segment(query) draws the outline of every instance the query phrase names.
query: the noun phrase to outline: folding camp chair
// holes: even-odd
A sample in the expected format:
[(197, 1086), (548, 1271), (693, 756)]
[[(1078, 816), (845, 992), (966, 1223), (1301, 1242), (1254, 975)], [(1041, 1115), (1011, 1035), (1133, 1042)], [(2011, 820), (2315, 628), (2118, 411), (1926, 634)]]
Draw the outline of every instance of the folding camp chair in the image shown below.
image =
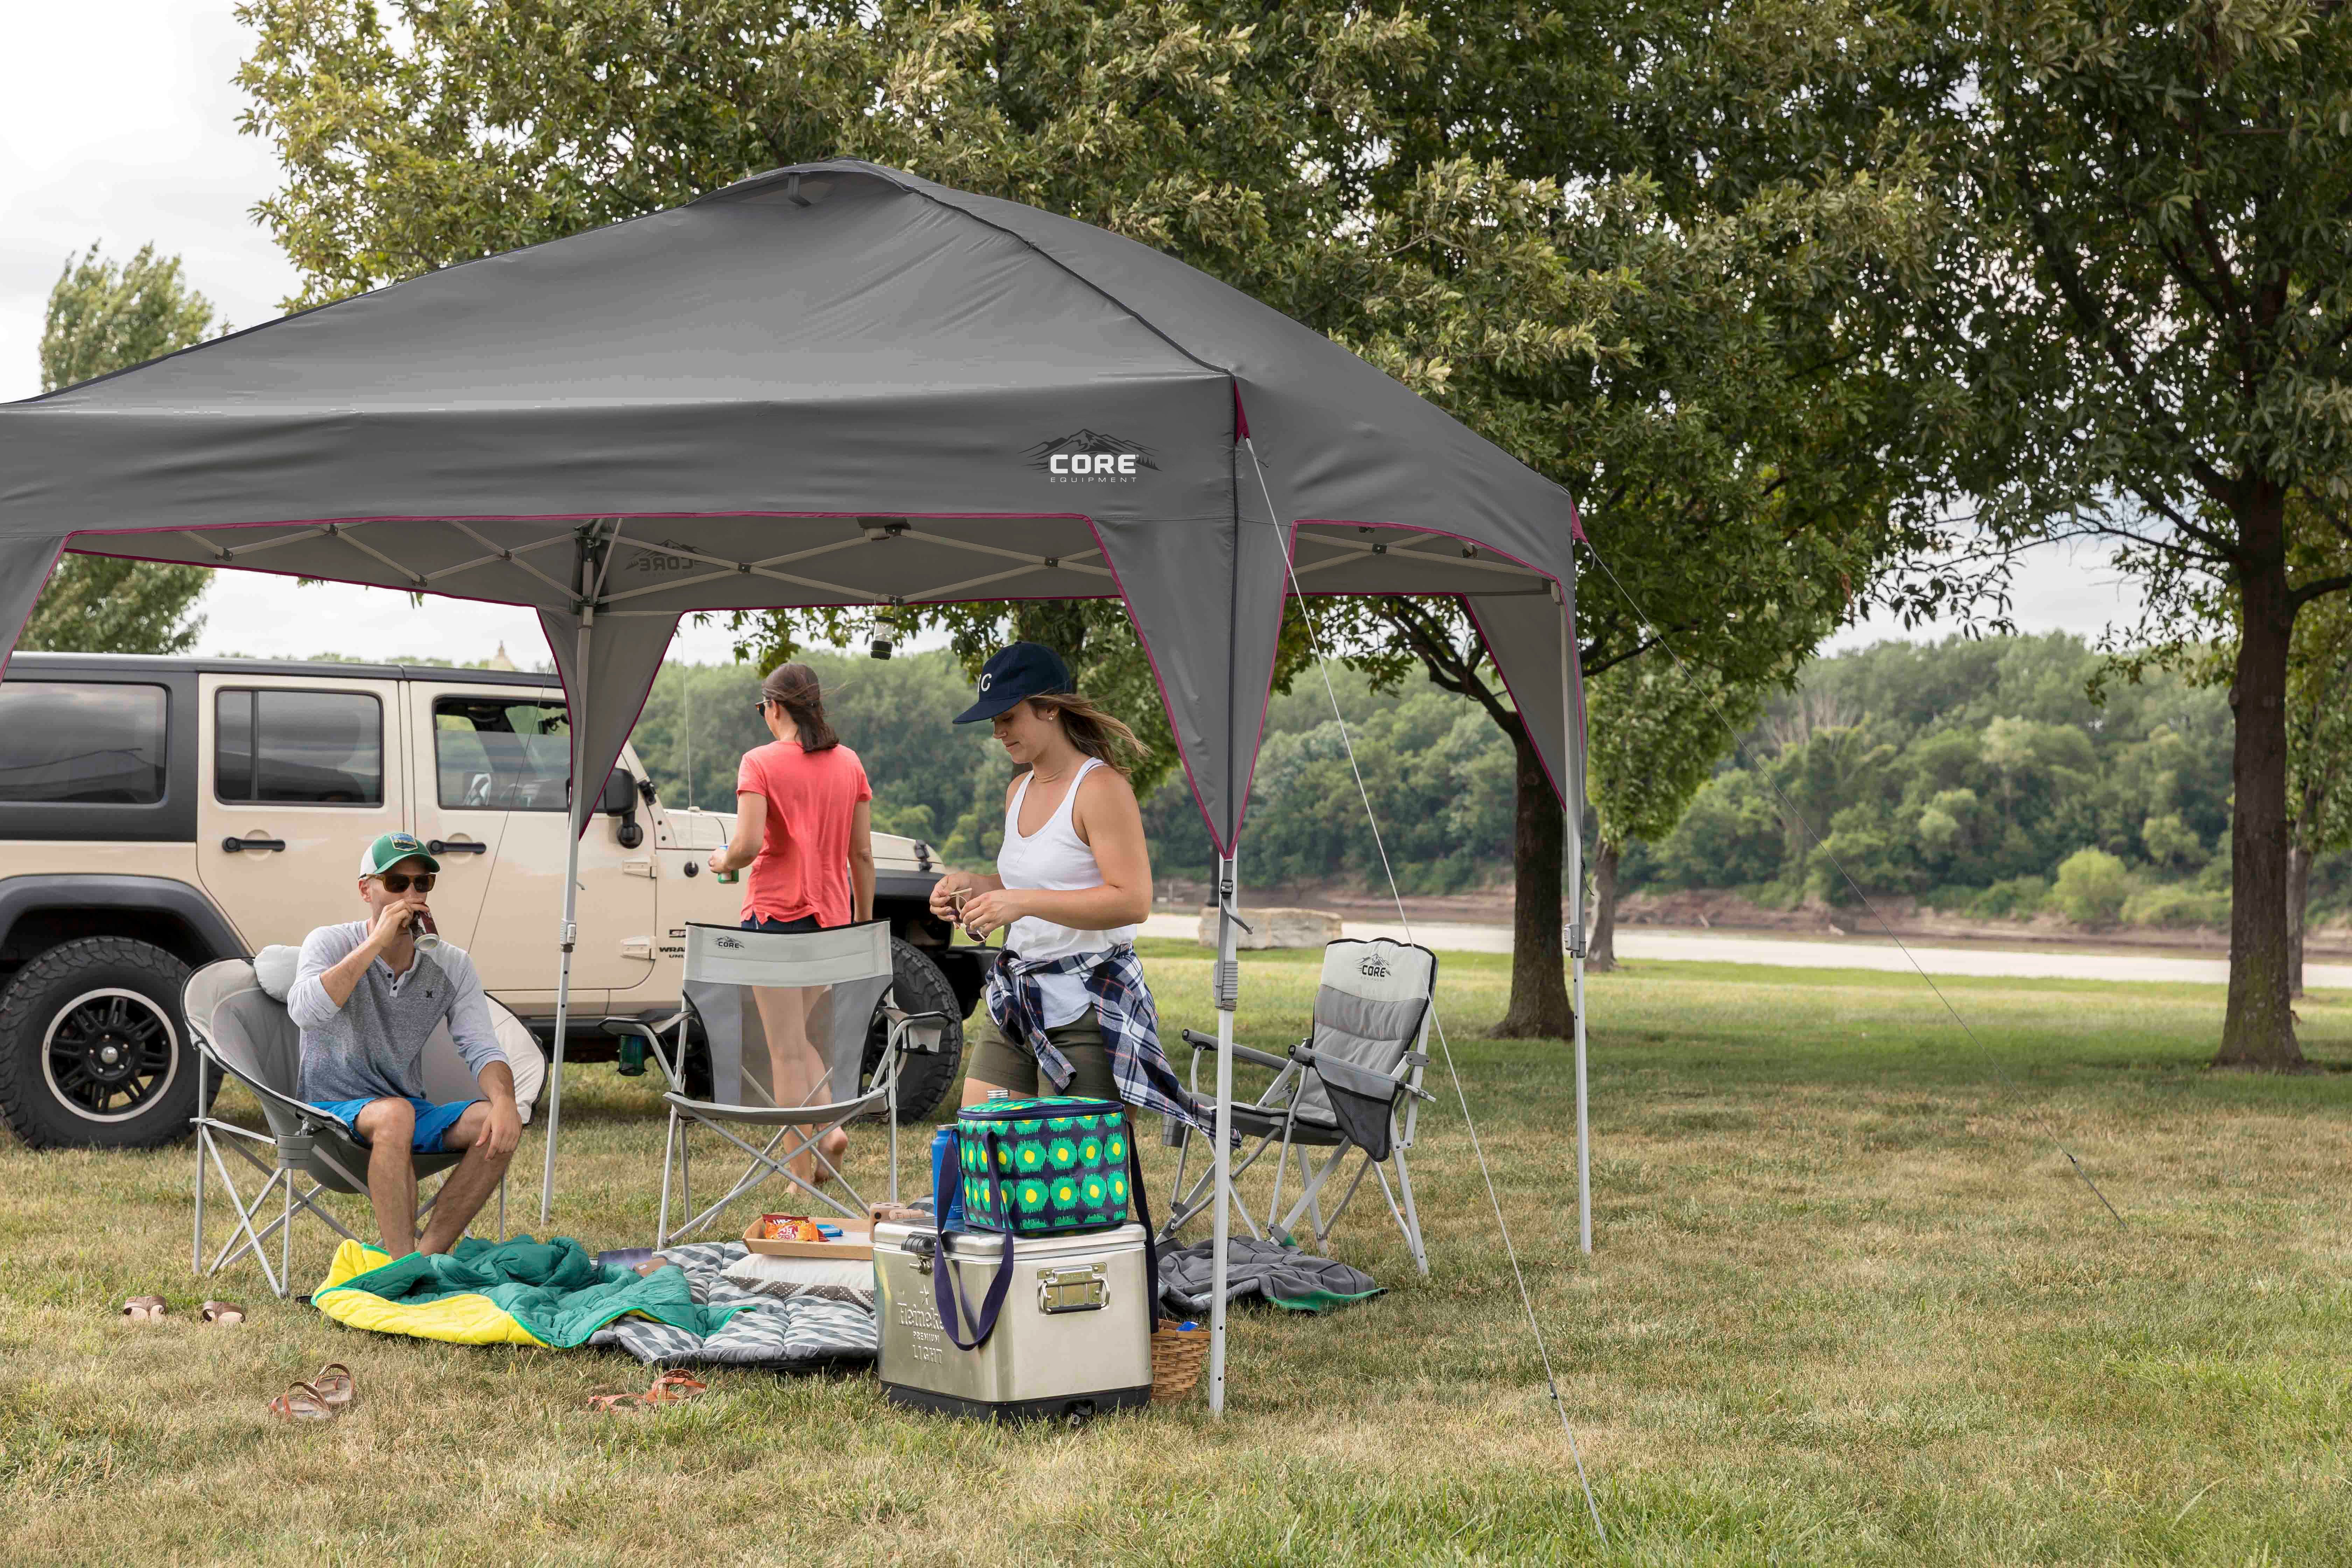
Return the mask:
[[(805, 932), (766, 932), (705, 924), (688, 925), (684, 973), (686, 1005), (666, 1047), (653, 1028), (645, 1030), (672, 1083), (664, 1097), (669, 1110), (656, 1247), (692, 1234), (772, 1176), (780, 1177), (826, 1207), (849, 1217), (863, 1218), (866, 1201), (818, 1146), (824, 1136), (854, 1121), (880, 1113), (889, 1125), (889, 1198), (898, 1194), (897, 1082), (907, 1052), (936, 1050), (950, 1016), (939, 1012), (904, 1013), (885, 999), (894, 978), (888, 923), (867, 922)], [(809, 1030), (826, 1073), (808, 1102), (779, 1104), (754, 989), (767, 987), (824, 990), (809, 1015)], [(674, 1176), (681, 1209), (691, 1211), (689, 1124), (707, 1126), (751, 1158), (743, 1174), (723, 1196), (672, 1229), (669, 1221)], [(698, 1023), (710, 1057), (711, 1099), (699, 1100), (686, 1093), (682, 1076), (687, 1029)], [(787, 1163), (807, 1152), (854, 1201), (854, 1207), (789, 1170)], [(865, 1045), (878, 1006), (886, 1024), (885, 1047), (869, 1081), (863, 1082)], [(763, 1145), (736, 1132), (735, 1128), (772, 1129)]]
[[(1256, 1101), (1233, 1105), (1233, 1128), (1250, 1145), (1233, 1166), (1235, 1180), (1270, 1149), (1276, 1152), (1275, 1181), (1263, 1233), (1235, 1190), (1234, 1209), (1252, 1234), (1287, 1239), (1305, 1217), (1320, 1249), (1368, 1172), (1375, 1174), (1420, 1272), (1429, 1272), (1404, 1153), (1413, 1141), (1419, 1102), (1433, 1099), (1421, 1088), (1437, 965), (1435, 955), (1424, 947), (1385, 940), (1333, 942), (1327, 945), (1309, 1035), (1281, 1057), (1235, 1045), (1234, 1058), (1276, 1070), (1276, 1077)], [(1171, 1124), (1181, 1149), (1173, 1201), (1159, 1237), (1163, 1241), (1214, 1203), (1213, 1168), (1186, 1186), (1185, 1172), (1192, 1143), (1181, 1124)], [(1362, 1158), (1337, 1204), (1325, 1212), (1323, 1195), (1351, 1153)], [(1181, 1037), (1193, 1048), (1192, 1088), (1198, 1092), (1201, 1054), (1218, 1049), (1216, 1037), (1188, 1030)], [(1303, 1188), (1288, 1213), (1280, 1210), (1286, 1167), (1294, 1158)], [(1397, 1179), (1392, 1191), (1384, 1167), (1391, 1165)], [(1317, 1163), (1308, 1150), (1328, 1151)]]
[[(291, 1277), (291, 1237), (296, 1210), (307, 1211), (345, 1239), (362, 1240), (318, 1201), (328, 1193), (365, 1196), (370, 1146), (348, 1122), (299, 1099), (299, 1031), (287, 1013), (281, 992), (292, 976), (293, 949), (273, 949), (254, 961), (225, 959), (194, 972), (184, 989), (184, 1010), (199, 1053), (199, 1110), (192, 1121), (196, 1134), (194, 1268), (200, 1275), (215, 1275), (250, 1252), (260, 1264), (276, 1296), (287, 1296)], [(514, 1076), (519, 1110), (528, 1124), (545, 1075), (545, 1059), (527, 1027), (494, 1000), (489, 1005), (493, 1027)], [(478, 1084), (444, 1024), (427, 1045), (421, 1065), (426, 1097), (442, 1103), (478, 1095)], [(269, 1131), (266, 1134), (217, 1118), (212, 1111), (204, 1075), (225, 1071), (258, 1099)], [(226, 1192), (235, 1223), (231, 1237), (208, 1267), (205, 1261), (206, 1162)], [(268, 1179), (247, 1202), (238, 1192), (224, 1151), (231, 1151)], [(419, 1179), (454, 1168), (465, 1152), (459, 1150), (414, 1155)], [(280, 1195), (279, 1213), (257, 1230), (273, 1192)], [(281, 1256), (273, 1270), (265, 1245), (276, 1234)], [(499, 1235), (505, 1235), (505, 1183), (499, 1189)], [(439, 1198), (437, 1188), (417, 1211), (420, 1222)], [(257, 976), (257, 962), (281, 994), (273, 994)], [(256, 1154), (253, 1143), (274, 1147), (274, 1161)]]

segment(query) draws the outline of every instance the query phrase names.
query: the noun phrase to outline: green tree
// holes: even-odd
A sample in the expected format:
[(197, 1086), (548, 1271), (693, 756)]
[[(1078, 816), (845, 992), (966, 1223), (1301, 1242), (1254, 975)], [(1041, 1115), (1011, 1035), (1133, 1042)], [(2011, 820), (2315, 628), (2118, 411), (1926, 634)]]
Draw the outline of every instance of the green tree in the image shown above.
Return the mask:
[(2289, 859), (2286, 892), (2291, 943), (2291, 991), (2297, 995), (2304, 994), (2305, 941), (2314, 862), (2329, 852), (2352, 848), (2352, 603), (2340, 597), (2306, 610), (2299, 619), (2287, 692), (2289, 808)]
[(1628, 840), (1661, 841), (1674, 831), (1720, 758), (1759, 715), (1763, 695), (1753, 688), (1729, 688), (1706, 671), (1645, 658), (1589, 683), (1589, 786), (1597, 824), (1590, 966), (1601, 972), (1617, 968), (1613, 942), (1621, 858)]
[(1998, 535), (2087, 534), (2109, 542), (2147, 596), (2158, 653), (2234, 622), (2231, 982), (2217, 1063), (2284, 1068), (2300, 1062), (2289, 1001), (2287, 706), (2290, 653), (2299, 616), (2352, 584), (2338, 551), (2352, 532), (2352, 295), (2342, 280), (2352, 226), (2352, 12), (2330, 0), (2059, 0), (2026, 6), (1985, 0), (1938, 0), (1852, 12), (1836, 51), (1809, 33), (1786, 35), (1817, 86), (1769, 160), (1727, 137), (1717, 150), (1762, 178), (1817, 157), (1852, 172), (1883, 167), (1935, 198), (1950, 219), (1937, 265), (1855, 295), (1851, 304), (1911, 348), (1917, 379), (1956, 389), (1950, 480)]
[[(177, 257), (157, 257), (149, 244), (123, 265), (103, 260), (95, 243), (80, 258), (68, 260), (49, 296), (39, 349), (43, 391), (48, 392), (151, 360), (200, 342), (213, 327), (213, 305), (186, 284)], [(71, 554), (61, 557), (16, 643), (26, 650), (156, 654), (176, 652), (192, 646), (203, 624), (193, 609), (211, 581), (209, 569)]]

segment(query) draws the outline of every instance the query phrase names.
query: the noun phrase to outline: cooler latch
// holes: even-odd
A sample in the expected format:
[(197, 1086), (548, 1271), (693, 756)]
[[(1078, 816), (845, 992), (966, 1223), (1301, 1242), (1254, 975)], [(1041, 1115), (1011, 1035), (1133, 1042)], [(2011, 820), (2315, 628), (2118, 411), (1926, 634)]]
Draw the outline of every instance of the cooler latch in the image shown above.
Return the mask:
[(1038, 1277), (1038, 1310), (1042, 1314), (1054, 1314), (1102, 1310), (1107, 1306), (1108, 1294), (1105, 1265), (1095, 1264), (1041, 1270)]

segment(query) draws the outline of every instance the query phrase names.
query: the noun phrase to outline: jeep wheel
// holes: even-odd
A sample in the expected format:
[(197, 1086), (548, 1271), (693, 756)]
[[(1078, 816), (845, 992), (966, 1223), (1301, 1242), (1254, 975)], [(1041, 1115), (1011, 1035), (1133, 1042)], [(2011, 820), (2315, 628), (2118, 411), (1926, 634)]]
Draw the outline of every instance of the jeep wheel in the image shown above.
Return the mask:
[(181, 1009), (182, 989), (189, 972), (175, 957), (155, 946), (121, 937), (91, 937), (53, 947), (19, 971), (0, 999), (0, 1115), (28, 1147), (155, 1148), (186, 1136), (197, 1100), (197, 1060)]
[[(926, 1122), (961, 1074), (963, 1036), (961, 1011), (952, 987), (936, 964), (919, 949), (895, 937), (892, 942), (894, 978), (889, 998), (904, 1013), (940, 1012), (948, 1016), (935, 1053), (911, 1052), (905, 1058), (898, 1085), (897, 1119), (901, 1125)], [(887, 1025), (878, 1010), (865, 1048), (863, 1075), (869, 1082), (887, 1045)]]

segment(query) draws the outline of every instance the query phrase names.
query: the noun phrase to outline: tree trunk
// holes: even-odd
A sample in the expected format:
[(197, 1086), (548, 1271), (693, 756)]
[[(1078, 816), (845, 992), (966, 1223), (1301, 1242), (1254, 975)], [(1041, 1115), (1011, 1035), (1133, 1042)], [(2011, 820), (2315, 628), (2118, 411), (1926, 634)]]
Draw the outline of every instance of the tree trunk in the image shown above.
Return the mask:
[(2305, 939), (2312, 853), (2302, 843), (2291, 841), (2288, 852), (2286, 901), (2288, 930), (2288, 969), (2290, 998), (2305, 995)]
[(2233, 867), (2231, 966), (2223, 1037), (2213, 1064), (2289, 1071), (2303, 1065), (2290, 1006), (2285, 695), (2294, 614), (2285, 560), (2284, 494), (2267, 483), (2258, 485), (2239, 523), (2246, 554), (2241, 578), (2241, 639), (2231, 700), (2234, 710), (2232, 839)]
[(1615, 843), (1603, 839), (1596, 845), (1592, 914), (1588, 942), (1587, 968), (1589, 972), (1610, 972), (1618, 969), (1613, 949), (1617, 896), (1617, 878), (1622, 848)]
[(1569, 1037), (1573, 1023), (1563, 959), (1561, 888), (1566, 825), (1565, 816), (1538, 754), (1520, 725), (1511, 726), (1515, 752), (1515, 911), (1511, 993), (1506, 1016), (1486, 1032), (1496, 1037)]

